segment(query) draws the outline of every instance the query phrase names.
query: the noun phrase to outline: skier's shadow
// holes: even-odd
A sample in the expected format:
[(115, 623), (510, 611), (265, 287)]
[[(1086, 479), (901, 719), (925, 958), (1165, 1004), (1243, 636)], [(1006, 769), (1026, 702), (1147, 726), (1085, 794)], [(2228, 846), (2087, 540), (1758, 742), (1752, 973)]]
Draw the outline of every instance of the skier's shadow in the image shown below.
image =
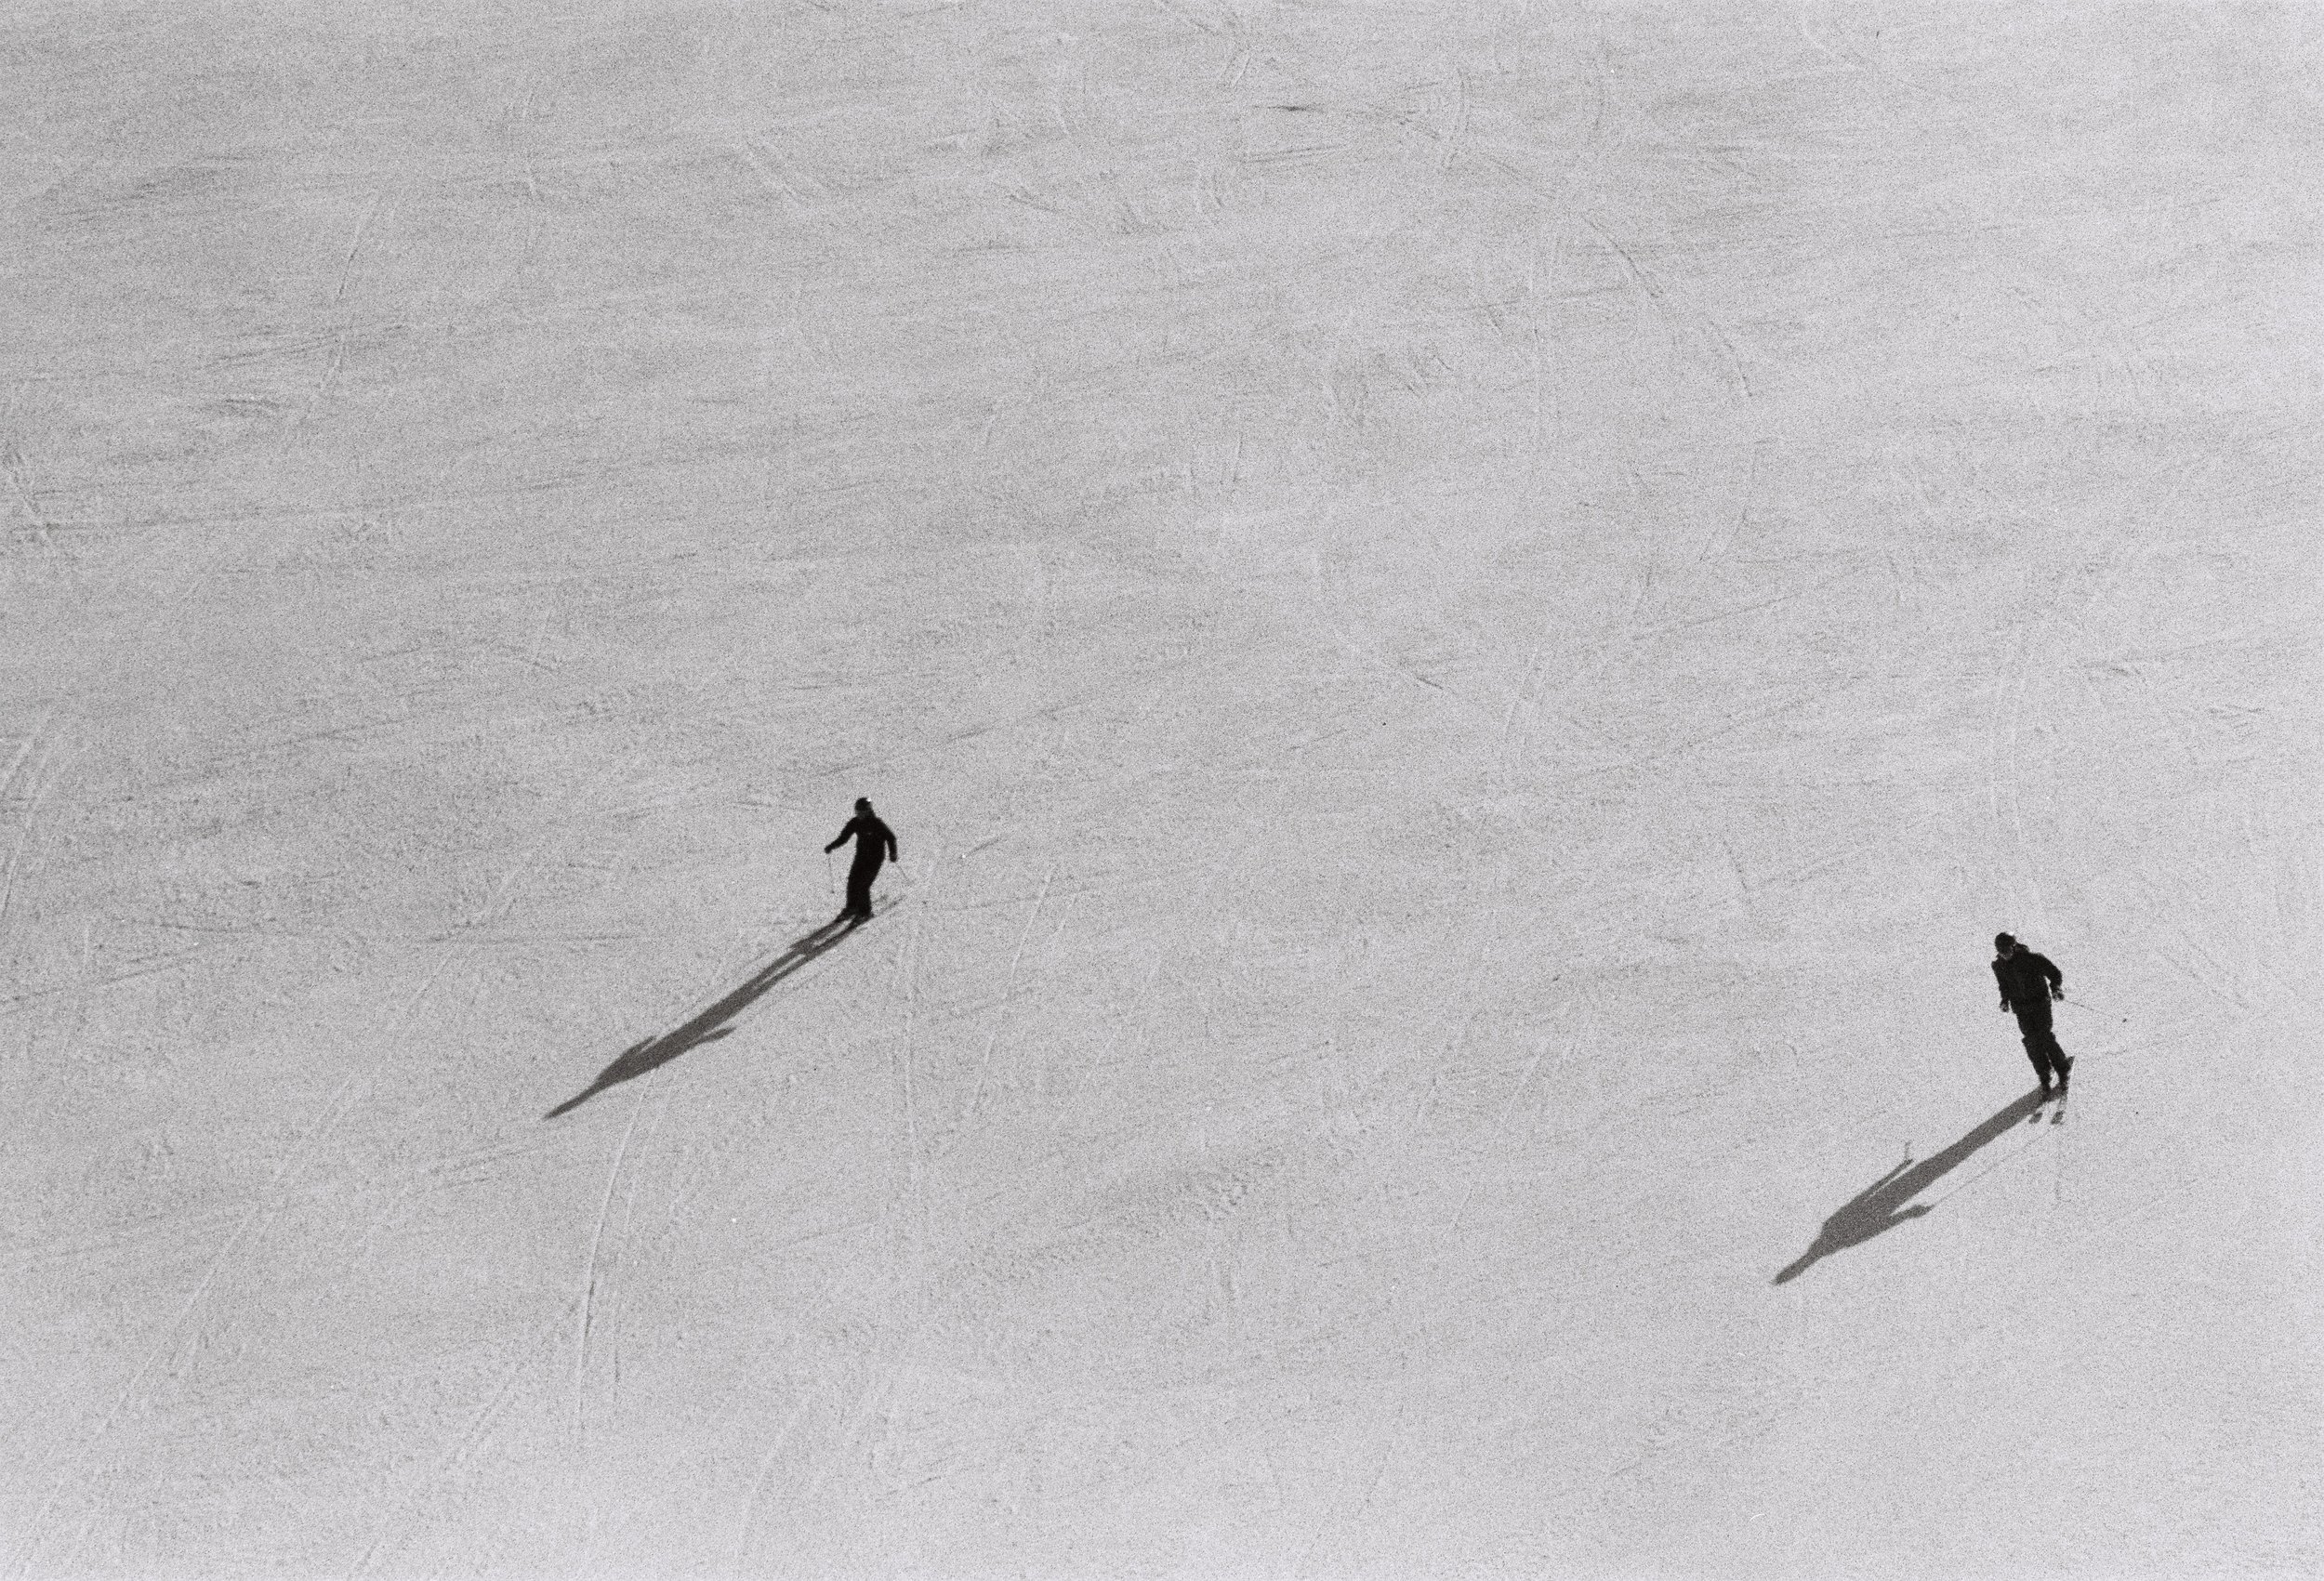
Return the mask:
[(559, 1118), (601, 1092), (660, 1067), (701, 1045), (721, 1038), (733, 1031), (732, 1021), (759, 997), (846, 938), (852, 927), (844, 915), (794, 941), (783, 954), (721, 999), (675, 1030), (637, 1042), (607, 1066), (588, 1087), (549, 1111), (544, 1119)]
[(2045, 1094), (2035, 1088), (2010, 1102), (1941, 1152), (1915, 1165), (1908, 1158), (1829, 1217), (1810, 1247), (1773, 1278), (1777, 1285), (1793, 1280), (1822, 1258), (1861, 1244), (1890, 1229), (1931, 1212), (1931, 1205), (1904, 1206), (1930, 1185), (2033, 1113), (2044, 1100)]

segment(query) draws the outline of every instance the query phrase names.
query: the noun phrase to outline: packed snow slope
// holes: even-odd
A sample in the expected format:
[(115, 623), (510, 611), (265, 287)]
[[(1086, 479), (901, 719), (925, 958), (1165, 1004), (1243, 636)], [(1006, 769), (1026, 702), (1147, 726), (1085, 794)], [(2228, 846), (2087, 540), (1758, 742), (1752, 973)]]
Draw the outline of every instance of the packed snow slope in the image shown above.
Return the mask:
[[(6, 553), (0, 596), (0, 1575), (2211, 1575), (2324, 1570), (2319, 1053), (2320, 33), (2304, 7), (1340, 5), (42, 5), (0, 22)], [(1986, 966), (2003, 928), (2064, 966), (2072, 1113), (2052, 1125)], [(863, 794), (901, 836), (876, 921), (835, 941), (826, 842)]]

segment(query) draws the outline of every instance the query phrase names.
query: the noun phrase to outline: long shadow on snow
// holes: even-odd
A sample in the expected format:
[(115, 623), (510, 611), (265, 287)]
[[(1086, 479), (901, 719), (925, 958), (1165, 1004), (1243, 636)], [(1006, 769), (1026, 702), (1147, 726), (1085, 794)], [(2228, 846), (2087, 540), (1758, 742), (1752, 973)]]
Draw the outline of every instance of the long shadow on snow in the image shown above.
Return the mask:
[(544, 1119), (559, 1118), (604, 1090), (652, 1071), (703, 1044), (720, 1039), (733, 1031), (732, 1021), (759, 997), (846, 938), (852, 929), (841, 916), (792, 942), (785, 953), (716, 1003), (678, 1028), (633, 1045), (601, 1072), (591, 1086), (548, 1112)]
[(1931, 1205), (1903, 1206), (1930, 1185), (2031, 1114), (2045, 1100), (2038, 1087), (2011, 1101), (1941, 1152), (1915, 1165), (1908, 1158), (1827, 1219), (1812, 1246), (1773, 1278), (1776, 1285), (1791, 1281), (1821, 1258), (1861, 1244), (1890, 1229), (1931, 1212)]

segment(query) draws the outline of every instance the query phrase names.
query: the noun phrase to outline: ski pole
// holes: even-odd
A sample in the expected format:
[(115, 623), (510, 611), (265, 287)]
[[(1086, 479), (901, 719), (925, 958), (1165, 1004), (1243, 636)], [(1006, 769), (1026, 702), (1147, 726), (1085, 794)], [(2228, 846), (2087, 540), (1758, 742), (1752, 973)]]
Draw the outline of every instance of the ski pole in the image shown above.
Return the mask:
[(2079, 999), (2068, 997), (2062, 997), (2061, 1002), (2067, 1003), (2103, 1016), (2112, 1017), (2119, 1021), (2127, 1022), (2128, 1017), (2114, 1017), (2113, 1012), (2102, 1009)]

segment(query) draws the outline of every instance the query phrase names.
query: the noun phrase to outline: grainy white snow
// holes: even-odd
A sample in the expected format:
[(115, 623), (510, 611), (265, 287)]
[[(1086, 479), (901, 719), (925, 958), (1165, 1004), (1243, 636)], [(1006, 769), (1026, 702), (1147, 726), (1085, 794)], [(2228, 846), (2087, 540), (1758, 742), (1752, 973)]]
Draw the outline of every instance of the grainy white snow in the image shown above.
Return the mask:
[[(2324, 1573), (2324, 1214), (2319, 1214), (2319, 412), (2320, 27), (2304, 7), (1336, 6), (18, 5), (0, 24), (0, 1575), (2208, 1575)], [(2031, 1085), (1985, 963), (2005, 927), (2064, 966), (2060, 1034), (2081, 1062), (2067, 1124), (2006, 1125), (1909, 1199), (1929, 1210), (1775, 1280), (1902, 1160), (1934, 1161)], [(867, 794), (904, 844), (871, 926), (748, 992), (838, 902), (819, 850)]]

